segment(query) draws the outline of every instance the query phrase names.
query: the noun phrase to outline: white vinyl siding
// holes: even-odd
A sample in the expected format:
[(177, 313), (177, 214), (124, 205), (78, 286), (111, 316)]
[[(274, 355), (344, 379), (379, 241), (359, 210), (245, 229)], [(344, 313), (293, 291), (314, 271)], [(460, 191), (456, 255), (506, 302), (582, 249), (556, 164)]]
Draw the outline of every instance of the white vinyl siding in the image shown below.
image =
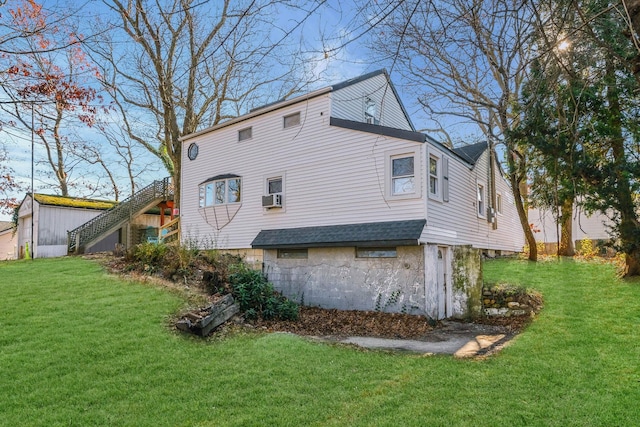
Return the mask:
[(477, 211), (477, 182), (488, 182), (489, 171), (488, 152), (484, 152), (473, 167), (454, 155), (446, 155), (442, 148), (429, 145), (430, 154), (449, 160), (442, 172), (449, 179), (443, 179), (448, 188), (447, 192), (443, 191), (443, 200), (449, 202), (444, 204), (429, 198), (427, 225), (421, 239), (426, 242), (445, 245), (470, 245), (476, 248), (509, 251), (521, 251), (524, 245), (524, 238), (511, 191), (506, 179), (498, 171), (496, 178), (497, 192), (503, 195), (503, 214), (497, 218), (497, 229), (493, 230), (492, 225), (484, 218), (479, 217)]
[(362, 110), (366, 113), (367, 99), (370, 105), (375, 105), (375, 115), (374, 120), (380, 125), (399, 129), (412, 130), (411, 126), (395, 96), (394, 92), (388, 84), (384, 74), (380, 74), (370, 79), (365, 80), (338, 90), (332, 93), (332, 104), (330, 113), (332, 117), (360, 122), (366, 122), (366, 117)]
[[(426, 206), (420, 195), (424, 177), (424, 162), (417, 160), (426, 156), (425, 144), (351, 130), (329, 125), (329, 97), (325, 95), (310, 100), (301, 114), (302, 127), (293, 132), (282, 132), (282, 117), (300, 111), (300, 105), (296, 104), (255, 117), (249, 123), (243, 122), (189, 139), (185, 143), (197, 142), (201, 148), (198, 158), (182, 171), (181, 228), (184, 239), (189, 237), (203, 246), (212, 241), (219, 248), (248, 248), (260, 230), (417, 219), (424, 219)], [(231, 171), (242, 177), (242, 203), (237, 211), (223, 212), (225, 222), (221, 222), (220, 211), (202, 216), (198, 207), (198, 184), (210, 177), (213, 171), (223, 173)], [(416, 153), (415, 175), (417, 193), (410, 198), (389, 203), (385, 193), (388, 150), (398, 154)], [(266, 179), (285, 174), (284, 184), (286, 211), (273, 214), (262, 207), (262, 198), (266, 193)], [(260, 138), (261, 144), (242, 144), (237, 142), (237, 131), (249, 125)]]
[[(595, 240), (609, 240), (611, 237), (608, 230), (611, 223), (607, 216), (600, 212), (596, 212), (591, 215), (587, 215), (581, 208), (576, 206), (574, 209), (572, 229), (573, 236), (572, 237), (574, 241), (588, 238)], [(533, 224), (534, 236), (537, 242), (557, 243), (558, 239), (558, 232), (553, 213), (549, 210), (542, 210), (533, 208), (528, 211), (529, 222)]]

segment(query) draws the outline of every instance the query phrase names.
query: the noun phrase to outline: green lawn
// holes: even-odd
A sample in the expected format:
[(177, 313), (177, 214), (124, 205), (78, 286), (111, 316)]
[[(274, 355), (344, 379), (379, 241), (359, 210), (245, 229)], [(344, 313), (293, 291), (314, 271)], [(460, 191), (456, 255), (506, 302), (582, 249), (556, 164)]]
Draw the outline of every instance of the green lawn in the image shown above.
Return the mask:
[(0, 426), (110, 426), (256, 426), (275, 425), (308, 426), (342, 425), (379, 426), (451, 426), (572, 425), (617, 426), (638, 425), (640, 418), (640, 282), (617, 281), (610, 266), (563, 261), (532, 264), (522, 261), (495, 261), (485, 264), (485, 278), (490, 281), (510, 281), (540, 290), (545, 295), (545, 308), (537, 320), (506, 349), (487, 360), (457, 360), (449, 356), (427, 357), (390, 354), (308, 342), (295, 336), (246, 334), (218, 340), (203, 340), (177, 334), (168, 327), (168, 319), (185, 304), (178, 295), (146, 285), (128, 282), (106, 275), (98, 265), (78, 258), (0, 263)]

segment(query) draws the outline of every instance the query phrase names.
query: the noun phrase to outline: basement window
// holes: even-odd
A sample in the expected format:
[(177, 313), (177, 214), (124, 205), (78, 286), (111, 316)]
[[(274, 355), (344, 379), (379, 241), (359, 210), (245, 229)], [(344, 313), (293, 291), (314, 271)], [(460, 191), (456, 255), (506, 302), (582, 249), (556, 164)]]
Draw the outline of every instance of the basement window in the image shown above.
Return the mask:
[(308, 259), (308, 249), (304, 248), (298, 249), (277, 249), (277, 258), (282, 259)]
[(397, 258), (397, 249), (394, 247), (357, 247), (356, 250), (356, 258)]

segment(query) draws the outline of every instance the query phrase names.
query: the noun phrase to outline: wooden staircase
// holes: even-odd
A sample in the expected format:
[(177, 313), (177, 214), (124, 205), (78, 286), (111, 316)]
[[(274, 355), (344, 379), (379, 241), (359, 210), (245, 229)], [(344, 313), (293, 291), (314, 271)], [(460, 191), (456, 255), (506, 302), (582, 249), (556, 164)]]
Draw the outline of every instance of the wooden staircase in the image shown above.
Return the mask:
[(122, 227), (128, 221), (140, 214), (157, 205), (162, 201), (173, 200), (174, 192), (170, 177), (161, 180), (157, 180), (135, 193), (131, 196), (112, 208), (104, 212), (82, 225), (68, 232), (68, 254), (81, 254), (89, 246)]

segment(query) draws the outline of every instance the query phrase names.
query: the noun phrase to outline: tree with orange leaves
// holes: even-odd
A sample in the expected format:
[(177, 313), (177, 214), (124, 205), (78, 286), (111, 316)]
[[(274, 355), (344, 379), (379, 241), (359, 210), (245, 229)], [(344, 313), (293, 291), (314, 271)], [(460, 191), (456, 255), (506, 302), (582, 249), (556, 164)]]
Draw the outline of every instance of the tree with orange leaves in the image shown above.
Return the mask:
[(54, 179), (55, 187), (61, 195), (67, 196), (73, 186), (80, 185), (82, 173), (73, 174), (83, 163), (82, 153), (84, 144), (76, 135), (79, 129), (86, 126), (94, 126), (103, 101), (93, 85), (98, 77), (97, 70), (86, 57), (81, 46), (82, 36), (72, 31), (63, 18), (47, 12), (34, 0), (18, 0), (11, 3), (2, 17), (2, 26), (6, 31), (4, 37), (0, 36), (0, 61), (7, 63), (0, 77), (0, 86), (3, 96), (0, 108), (13, 119), (4, 124), (18, 127), (31, 133), (38, 144), (44, 149), (45, 159), (37, 163), (45, 165), (45, 175)]

